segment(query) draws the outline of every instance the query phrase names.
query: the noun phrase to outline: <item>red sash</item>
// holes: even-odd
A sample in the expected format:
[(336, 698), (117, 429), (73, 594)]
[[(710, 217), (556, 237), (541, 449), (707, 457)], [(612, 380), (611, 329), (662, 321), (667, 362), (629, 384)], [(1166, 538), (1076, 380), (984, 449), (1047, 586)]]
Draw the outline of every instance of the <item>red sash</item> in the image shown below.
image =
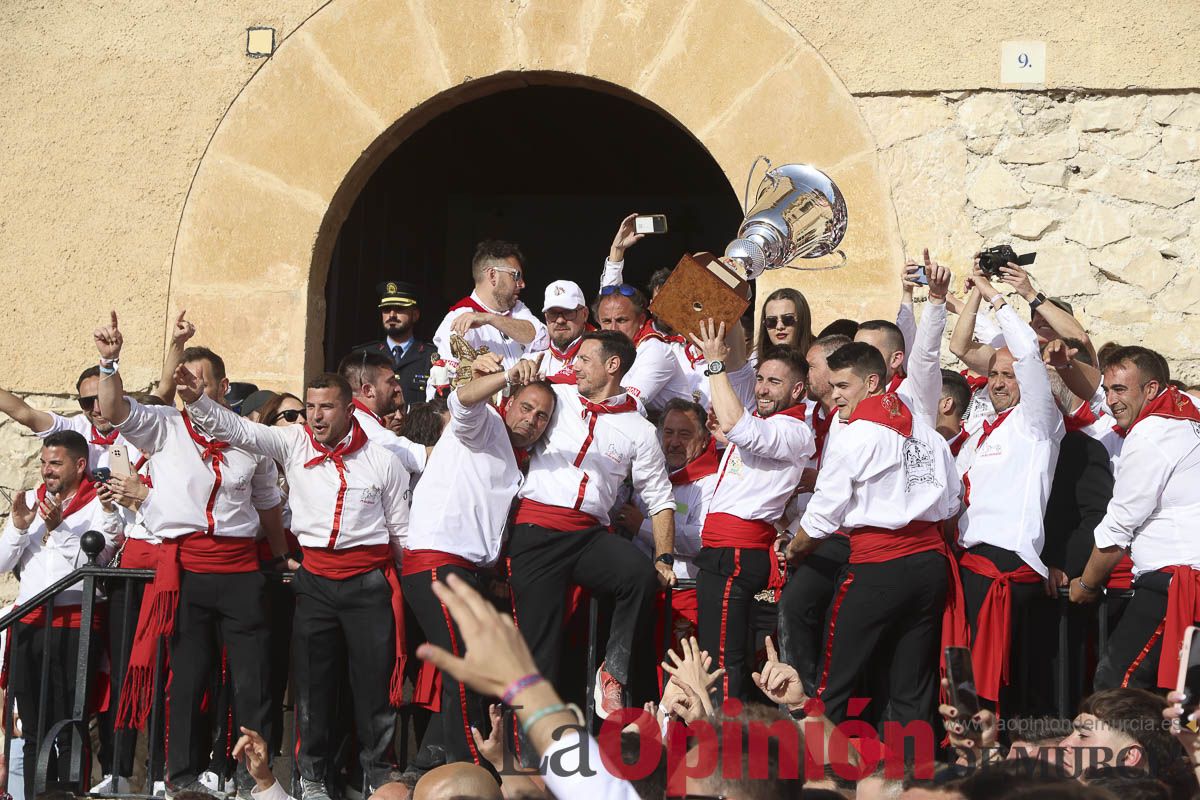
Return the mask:
[(1143, 407), (1142, 411), (1138, 418), (1123, 432), (1118, 429), (1118, 433), (1124, 437), (1128, 435), (1133, 430), (1137, 423), (1146, 418), (1152, 416), (1183, 420), (1200, 421), (1200, 414), (1190, 396), (1169, 385), (1157, 396)]
[(410, 550), (406, 548), (403, 552), (401, 576), (408, 576), (448, 566), (453, 566), (474, 572), (478, 570), (478, 566), (458, 555), (442, 551), (426, 549)]
[(303, 464), (305, 469), (313, 468), (328, 460), (334, 464), (338, 473), (339, 485), (334, 508), (328, 547), (332, 549), (335, 545), (340, 531), (344, 500), (348, 487), (346, 479), (346, 469), (344, 457), (354, 453), (366, 445), (368, 438), (359, 423), (352, 417), (350, 421), (351, 425), (350, 438), (331, 449), (316, 441), (309, 427), (304, 427), (313, 448), (317, 451), (318, 455)]
[(155, 652), (159, 638), (173, 635), (179, 597), (181, 571), (215, 574), (231, 574), (257, 571), (258, 565), (254, 539), (246, 537), (224, 537), (196, 533), (163, 542), (155, 547), (155, 576), (145, 591), (117, 713), (116, 726), (121, 727), (140, 728), (146, 723), (152, 699)]
[(1066, 430), (1070, 432), (1075, 431), (1079, 431), (1098, 421), (1098, 418), (1090, 406), (1090, 404), (1085, 402), (1080, 405), (1075, 411), (1068, 415), (1064, 415), (1064, 419)]
[(824, 446), (834, 419), (838, 416), (838, 412), (835, 408), (827, 412), (819, 404), (814, 409), (811, 422), (815, 437), (815, 452), (814, 456), (819, 470), (823, 458)]
[[(96, 488), (89, 476), (83, 475), (71, 501), (62, 510), (62, 516), (64, 520), (72, 514), (88, 505), (96, 497)], [(47, 492), (45, 483), (37, 487), (35, 494), (39, 504), (45, 499)]]
[(158, 562), (158, 546), (148, 541), (140, 539), (127, 538), (121, 554), (120, 567), (127, 569), (154, 569)]
[(476, 312), (483, 313), (498, 313), (489, 311), (471, 296), (467, 296), (460, 300), (448, 310), (453, 311), (463, 309), (470, 309)]
[(1167, 597), (1167, 606), (1164, 624), (1158, 673), (1158, 687), (1166, 689), (1174, 689), (1177, 683), (1182, 642), (1185, 629), (1200, 620), (1200, 571), (1185, 565), (1173, 565), (1158, 571), (1171, 574)]
[(968, 646), (971, 639), (957, 561), (953, 557), (937, 522), (915, 521), (895, 530), (870, 527), (859, 528), (848, 531), (851, 547), (850, 564), (863, 563), (878, 563), (919, 553), (932, 551), (940, 553), (947, 561), (947, 589), (942, 617), (940, 658), (943, 672), (945, 668), (944, 658), (945, 648), (951, 646)]
[(773, 525), (763, 520), (748, 520), (727, 513), (713, 512), (707, 515), (702, 531), (702, 546), (707, 547), (722, 547), (761, 550), (770, 550), (779, 534)]
[(888, 428), (906, 438), (912, 436), (913, 418), (911, 412), (899, 397), (892, 391), (882, 394), (869, 396), (858, 403), (849, 419), (848, 424), (861, 420), (872, 422)]
[(311, 574), (331, 580), (343, 580), (378, 569), (382, 570), (390, 588), (395, 637), (395, 657), (389, 685), (389, 702), (397, 708), (403, 703), (403, 682), (407, 656), (404, 608), (401, 587), (392, 557), (389, 544), (359, 546), (338, 550), (331, 548), (304, 548), (303, 568)]
[[(77, 605), (53, 606), (51, 614), (51, 626), (55, 628), (61, 628), (80, 629), (82, 622), (82, 605)], [(32, 625), (43, 625), (46, 618), (45, 606), (41, 605), (31, 610), (17, 621), (23, 624)], [(106, 608), (101, 604), (97, 603), (93, 608), (92, 630), (100, 630), (103, 626), (103, 612)]]
[(114, 444), (120, 432), (116, 428), (112, 428), (107, 434), (102, 433), (92, 424), (91, 431), (90, 444), (101, 446), (110, 446)]
[(591, 515), (574, 509), (546, 504), (527, 498), (519, 500), (513, 524), (530, 524), (556, 531), (567, 532), (580, 531), (599, 526), (599, 521)]
[(372, 411), (358, 398), (354, 398), (352, 402), (354, 407), (360, 410), (377, 422), (382, 425), (384, 424), (382, 419)]
[(1000, 689), (1010, 682), (1009, 654), (1011, 642), (1012, 614), (1011, 583), (1037, 584), (1043, 580), (1039, 574), (1026, 564), (1011, 572), (1001, 572), (991, 560), (977, 554), (963, 552), (960, 561), (961, 567), (992, 581), (978, 613), (972, 656), (977, 689), (980, 696), (997, 703)]
[(1130, 556), (1127, 552), (1113, 569), (1106, 584), (1106, 588), (1117, 590), (1128, 590), (1132, 588), (1133, 578), (1133, 563)]

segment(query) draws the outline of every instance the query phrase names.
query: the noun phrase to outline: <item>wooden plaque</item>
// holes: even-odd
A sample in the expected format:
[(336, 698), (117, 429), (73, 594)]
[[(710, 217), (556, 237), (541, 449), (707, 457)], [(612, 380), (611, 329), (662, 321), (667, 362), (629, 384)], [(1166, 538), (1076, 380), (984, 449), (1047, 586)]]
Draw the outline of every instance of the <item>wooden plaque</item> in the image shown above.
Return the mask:
[(685, 254), (650, 304), (651, 313), (680, 334), (699, 333), (699, 322), (710, 318), (725, 323), (727, 332), (741, 318), (749, 304), (750, 285), (709, 253), (699, 253), (694, 255)]

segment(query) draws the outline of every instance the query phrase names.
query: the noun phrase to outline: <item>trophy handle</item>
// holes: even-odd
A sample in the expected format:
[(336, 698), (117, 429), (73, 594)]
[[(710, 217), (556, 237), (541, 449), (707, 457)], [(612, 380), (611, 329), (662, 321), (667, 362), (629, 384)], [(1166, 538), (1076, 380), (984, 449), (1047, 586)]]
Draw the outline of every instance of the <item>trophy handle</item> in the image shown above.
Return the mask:
[(743, 198), (743, 214), (748, 213), (749, 207), (748, 196), (750, 187), (755, 170), (760, 161), (765, 162), (767, 167), (769, 177), (769, 171), (773, 165), (768, 157), (764, 155), (759, 155), (752, 164), (748, 173)]

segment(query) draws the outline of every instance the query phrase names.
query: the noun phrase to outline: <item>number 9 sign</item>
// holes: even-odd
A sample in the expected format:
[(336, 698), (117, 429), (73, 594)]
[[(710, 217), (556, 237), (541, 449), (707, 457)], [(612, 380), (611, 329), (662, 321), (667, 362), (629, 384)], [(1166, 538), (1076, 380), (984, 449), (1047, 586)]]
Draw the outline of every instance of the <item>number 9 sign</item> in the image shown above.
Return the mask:
[(1012, 42), (1003, 42), (1001, 50), (1000, 78), (1001, 84), (1013, 84), (1028, 85), (1045, 83), (1046, 48), (1044, 42), (1024, 41), (1014, 41)]

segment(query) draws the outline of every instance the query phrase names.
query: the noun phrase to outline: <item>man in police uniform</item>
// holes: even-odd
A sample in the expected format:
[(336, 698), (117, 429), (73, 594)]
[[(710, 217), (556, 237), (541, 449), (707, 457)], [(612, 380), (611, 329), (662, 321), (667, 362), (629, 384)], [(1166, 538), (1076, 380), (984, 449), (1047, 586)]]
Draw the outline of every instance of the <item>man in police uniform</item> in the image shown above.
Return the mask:
[(429, 343), (418, 341), (414, 335), (414, 328), (420, 317), (420, 310), (415, 287), (407, 282), (389, 282), (378, 284), (377, 289), (381, 296), (379, 305), (382, 328), (386, 338), (357, 346), (354, 350), (378, 351), (391, 357), (406, 403), (423, 402), (426, 398), (426, 385), (435, 348)]

